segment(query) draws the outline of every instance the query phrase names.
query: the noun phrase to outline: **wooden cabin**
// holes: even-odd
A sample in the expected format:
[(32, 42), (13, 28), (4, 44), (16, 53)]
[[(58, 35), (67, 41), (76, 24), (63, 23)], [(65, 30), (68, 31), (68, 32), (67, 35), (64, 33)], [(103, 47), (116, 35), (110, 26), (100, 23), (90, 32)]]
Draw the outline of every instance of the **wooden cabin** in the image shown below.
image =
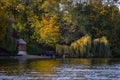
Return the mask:
[(20, 38), (19, 40), (18, 38), (18, 55), (23, 55), (21, 56), (26, 55), (27, 55), (26, 48), (26, 44), (27, 44), (24, 40)]

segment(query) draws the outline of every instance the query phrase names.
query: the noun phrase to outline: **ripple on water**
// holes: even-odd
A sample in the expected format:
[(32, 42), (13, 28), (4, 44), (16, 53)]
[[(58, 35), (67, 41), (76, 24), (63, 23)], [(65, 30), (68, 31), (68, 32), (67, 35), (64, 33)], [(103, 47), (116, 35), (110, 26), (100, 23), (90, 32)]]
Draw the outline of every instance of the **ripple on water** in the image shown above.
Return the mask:
[(119, 71), (120, 67), (117, 65), (113, 65), (109, 66), (92, 66), (91, 68), (89, 67), (88, 69), (88, 66), (83, 68), (80, 66), (70, 67), (66, 68), (68, 67), (63, 68), (65, 67), (59, 68), (57, 68), (57, 70), (58, 80), (59, 80), (60, 77), (64, 77), (62, 78), (66, 77), (70, 79), (72, 78), (73, 79), (77, 80), (79, 77), (80, 80), (83, 79), (100, 80), (98, 79), (104, 80), (102, 79), (107, 80), (120, 80), (120, 74), (119, 76), (120, 72), (120, 69)]
[[(35, 62), (33, 66), (32, 64), (26, 67), (26, 62), (24, 66), (24, 64), (22, 64), (23, 71), (19, 71), (21, 68), (19, 70), (19, 66), (14, 69), (14, 67), (9, 69), (7, 69), (8, 66), (6, 66), (7, 64), (5, 65), (6, 67), (7, 68), (1, 67), (0, 68), (0, 80), (120, 80), (120, 64), (116, 63), (118, 64), (107, 64), (95, 65), (97, 64), (93, 65), (91, 64), (86, 65), (82, 64), (78, 63), (80, 64), (64, 63), (65, 64), (60, 63), (58, 67), (58, 63), (57, 63), (53, 61), (51, 63), (49, 60), (49, 64), (54, 64), (48, 68), (46, 67), (50, 65), (44, 66), (42, 65), (43, 63), (44, 62), (45, 63), (47, 61), (43, 61), (43, 62), (41, 62), (41, 59), (39, 64), (39, 59), (36, 64)], [(38, 64), (40, 65), (35, 65)], [(10, 71), (10, 76), (9, 74)], [(8, 65), (10, 66), (12, 65)], [(53, 69), (53, 73), (52, 71)], [(35, 68), (36, 67), (38, 68)], [(42, 71), (44, 72), (41, 72)], [(12, 73), (13, 72), (15, 73)], [(22, 73), (19, 73), (20, 72)]]

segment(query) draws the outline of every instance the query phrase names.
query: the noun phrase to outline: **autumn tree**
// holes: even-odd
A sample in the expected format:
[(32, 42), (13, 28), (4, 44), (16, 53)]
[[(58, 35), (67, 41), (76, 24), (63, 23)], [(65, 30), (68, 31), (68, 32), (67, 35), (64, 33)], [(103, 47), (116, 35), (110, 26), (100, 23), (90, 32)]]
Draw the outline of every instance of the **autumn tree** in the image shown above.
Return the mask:
[(59, 33), (58, 18), (59, 7), (58, 2), (60, 1), (53, 0), (55, 1), (51, 0), (47, 0), (43, 1), (43, 3), (40, 8), (41, 8), (42, 12), (43, 11), (41, 19), (37, 21), (36, 22), (35, 24), (37, 25), (33, 27), (35, 27), (34, 32), (35, 30), (33, 37), (34, 38), (36, 39), (39, 44), (42, 44), (47, 46), (54, 47), (55, 45), (59, 40), (60, 33)]
[(57, 17), (58, 16), (54, 15), (49, 16), (48, 14), (44, 14), (46, 15), (42, 16), (42, 22), (41, 20), (38, 27), (37, 25), (35, 29), (37, 36), (37, 40), (39, 43), (43, 43), (49, 46), (50, 46), (54, 47), (57, 42), (58, 42), (60, 34), (59, 32), (59, 28), (57, 24)]

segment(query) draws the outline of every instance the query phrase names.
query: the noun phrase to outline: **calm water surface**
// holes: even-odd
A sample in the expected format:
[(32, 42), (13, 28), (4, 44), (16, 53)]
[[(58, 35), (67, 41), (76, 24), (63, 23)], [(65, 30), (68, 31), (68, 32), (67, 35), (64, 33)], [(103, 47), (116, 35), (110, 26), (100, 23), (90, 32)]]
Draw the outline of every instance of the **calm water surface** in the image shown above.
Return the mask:
[(29, 60), (24, 60), (10, 59), (8, 60), (4, 59), (0, 59), (0, 80), (120, 80), (120, 59), (63, 59), (65, 60), (59, 59), (53, 60), (49, 59)]

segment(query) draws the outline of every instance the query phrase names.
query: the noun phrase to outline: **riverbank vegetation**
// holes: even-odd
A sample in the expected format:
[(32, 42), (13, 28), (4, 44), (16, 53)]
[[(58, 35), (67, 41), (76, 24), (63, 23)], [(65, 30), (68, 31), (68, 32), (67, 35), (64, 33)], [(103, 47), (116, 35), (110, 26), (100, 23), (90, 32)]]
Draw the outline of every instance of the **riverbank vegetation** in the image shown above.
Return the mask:
[(119, 0), (109, 0), (105, 2), (106, 1), (100, 0), (87, 0), (86, 2), (83, 0), (1, 0), (0, 3), (0, 55), (13, 55), (17, 54), (17, 39), (22, 38), (27, 42), (27, 49), (28, 53), (33, 54), (37, 54), (39, 55), (46, 52), (47, 51), (56, 51), (56, 55), (58, 56), (62, 56), (64, 54), (69, 57), (120, 57), (120, 11), (118, 5)]

